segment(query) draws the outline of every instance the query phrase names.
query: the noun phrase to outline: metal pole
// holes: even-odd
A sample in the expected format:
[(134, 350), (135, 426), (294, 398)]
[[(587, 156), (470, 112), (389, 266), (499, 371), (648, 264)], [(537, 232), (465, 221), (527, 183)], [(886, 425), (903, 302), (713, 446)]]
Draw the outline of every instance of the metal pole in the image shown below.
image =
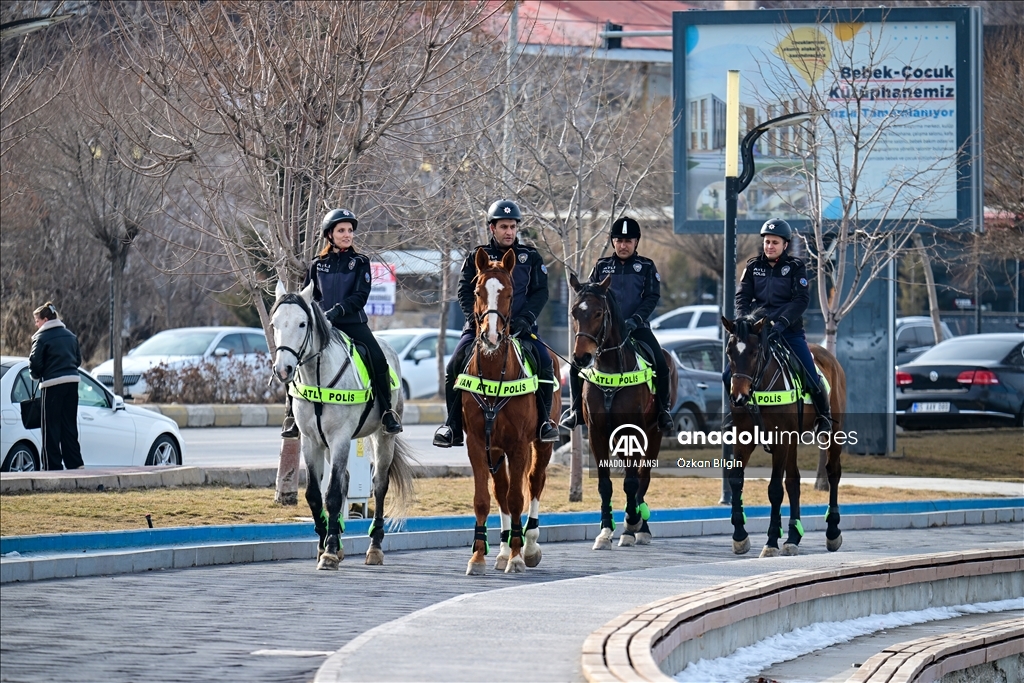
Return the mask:
[(514, 137), (514, 120), (513, 116), (515, 93), (515, 82), (513, 76), (517, 44), (518, 2), (513, 2), (510, 18), (506, 60), (506, 76), (507, 80), (504, 99), (503, 158), (505, 169), (503, 175), (506, 196), (511, 196), (511, 191), (514, 175), (515, 160)]
[[(734, 305), (736, 278), (736, 233), (738, 189), (739, 115), (740, 75), (738, 70), (729, 70), (727, 78), (726, 141), (725, 154), (725, 210), (724, 233), (722, 296), (722, 315), (731, 320), (735, 317)], [(728, 480), (729, 470), (723, 466), (722, 473), (722, 495), (719, 504), (732, 504), (732, 493)], [(723, 420), (730, 406), (728, 388), (722, 385), (722, 406)], [(732, 459), (733, 452), (732, 445), (722, 444), (722, 457), (723, 463)], [(722, 345), (723, 351), (722, 357), (726, 358), (727, 336), (723, 333)]]

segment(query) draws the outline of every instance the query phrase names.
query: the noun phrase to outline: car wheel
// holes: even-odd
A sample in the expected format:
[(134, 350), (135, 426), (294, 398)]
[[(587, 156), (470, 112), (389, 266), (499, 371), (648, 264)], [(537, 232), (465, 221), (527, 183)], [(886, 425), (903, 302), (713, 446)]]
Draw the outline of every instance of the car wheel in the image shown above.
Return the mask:
[(678, 432), (693, 432), (700, 431), (700, 423), (695, 413), (689, 408), (683, 407), (676, 413), (674, 421)]
[(7, 472), (21, 472), (36, 471), (40, 470), (40, 466), (39, 457), (33, 445), (26, 441), (20, 441), (14, 445), (4, 460), (0, 470)]
[(181, 456), (178, 444), (171, 436), (164, 434), (155, 440), (149, 452), (146, 462), (146, 466), (176, 466), (181, 464)]
[(410, 389), (408, 384), (403, 378), (402, 383), (402, 391), (404, 398), (406, 401), (410, 400)]

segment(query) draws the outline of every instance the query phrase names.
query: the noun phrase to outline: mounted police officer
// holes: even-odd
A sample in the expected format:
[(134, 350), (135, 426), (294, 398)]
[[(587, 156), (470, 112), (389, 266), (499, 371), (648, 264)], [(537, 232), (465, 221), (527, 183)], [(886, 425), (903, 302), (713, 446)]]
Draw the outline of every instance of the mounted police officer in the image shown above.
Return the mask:
[[(509, 328), (525, 347), (532, 344), (534, 353), (540, 364), (538, 375), (540, 382), (537, 392), (538, 417), (540, 426), (538, 437), (543, 442), (557, 442), (559, 437), (557, 427), (549, 417), (553, 398), (554, 380), (551, 355), (537, 334), (537, 320), (548, 299), (547, 269), (536, 249), (519, 242), (517, 234), (522, 215), (517, 203), (507, 200), (498, 200), (489, 207), (487, 217), (491, 238), (487, 244), (481, 245), (492, 260), (501, 260), (507, 250), (513, 250), (516, 256), (516, 264), (512, 273), (514, 288)], [(476, 327), (474, 315), (476, 275), (475, 253), (478, 248), (472, 249), (464, 262), (458, 287), (459, 304), (467, 321), (461, 338), (446, 368), (445, 390), (448, 413), (447, 421), (434, 433), (433, 445), (445, 448), (463, 445), (461, 391), (455, 391), (455, 381), (463, 366), (466, 354), (476, 337)]]
[(354, 236), (358, 223), (355, 214), (347, 209), (334, 209), (326, 214), (322, 221), (321, 228), (326, 244), (318, 256), (312, 261), (302, 288), (313, 282), (313, 299), (319, 302), (328, 320), (338, 329), (367, 348), (372, 372), (371, 385), (380, 409), (384, 431), (389, 434), (399, 434), (403, 428), (391, 404), (390, 374), (386, 358), (367, 324), (368, 318), (363, 310), (371, 289), (371, 270), (369, 258), (356, 252), (353, 247)]
[[(772, 324), (769, 337), (785, 340), (805, 369), (806, 386), (818, 414), (815, 424), (816, 432), (831, 431), (831, 415), (828, 397), (821, 384), (805, 337), (802, 316), (809, 303), (809, 289), (805, 263), (787, 252), (793, 237), (793, 230), (784, 219), (770, 219), (763, 224), (759, 234), (763, 237), (762, 253), (748, 261), (735, 297), (736, 316), (740, 317), (748, 315), (759, 308), (763, 309), (767, 318)], [(730, 383), (730, 372), (727, 365), (723, 378), (727, 389)]]
[[(624, 335), (647, 345), (653, 353), (656, 368), (655, 385), (659, 407), (658, 420), (660, 430), (670, 432), (673, 427), (670, 401), (669, 372), (661, 347), (650, 328), (649, 321), (660, 299), (660, 276), (653, 261), (638, 254), (637, 249), (641, 234), (640, 225), (635, 219), (623, 216), (614, 222), (609, 235), (615, 253), (598, 260), (589, 277), (589, 282), (598, 283), (611, 275), (609, 288), (625, 321)], [(570, 372), (571, 408), (563, 414), (560, 424), (571, 430), (582, 421), (582, 381), (577, 368), (572, 365)]]

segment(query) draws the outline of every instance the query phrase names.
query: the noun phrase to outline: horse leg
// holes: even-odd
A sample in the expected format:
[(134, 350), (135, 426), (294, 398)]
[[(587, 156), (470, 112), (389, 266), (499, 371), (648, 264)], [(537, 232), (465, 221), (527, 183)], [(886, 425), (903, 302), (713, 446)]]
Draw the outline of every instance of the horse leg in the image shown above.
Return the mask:
[(640, 530), (641, 516), (638, 510), (637, 495), (640, 485), (636, 467), (626, 467), (623, 483), (623, 488), (626, 498), (624, 528), (620, 536), (619, 547), (633, 547), (636, 543), (636, 532)]
[(526, 564), (522, 555), (523, 545), (522, 513), (524, 506), (524, 482), (526, 475), (526, 467), (528, 462), (530, 443), (524, 443), (517, 446), (516, 450), (508, 455), (509, 486), (507, 500), (508, 509), (511, 519), (510, 540), (511, 556), (505, 569), (505, 573), (518, 573), (525, 572)]
[(501, 529), (499, 552), (495, 562), (494, 569), (498, 571), (505, 571), (508, 561), (511, 556), (510, 536), (511, 532), (511, 516), (508, 511), (508, 503), (509, 477), (507, 465), (503, 463), (492, 475), (494, 491), (494, 498), (498, 503)]
[[(384, 517), (385, 500), (389, 487), (389, 476), (390, 462), (388, 467), (384, 467), (382, 462), (378, 459), (379, 464), (375, 469), (373, 475), (374, 503), (374, 515), (373, 520), (369, 528), (370, 546), (366, 552), (365, 565), (384, 565), (384, 556), (382, 548), (382, 542), (385, 534)], [(379, 439), (374, 446), (375, 450), (384, 448), (383, 442), (390, 440), (392, 449), (394, 441), (393, 437), (388, 439)]]
[[(485, 558), (489, 551), (486, 523), (490, 508), (490, 492), (488, 488), (489, 473), (486, 464), (480, 462), (482, 454), (475, 462), (472, 458), (473, 452), (472, 448), (470, 452), (473, 464), (474, 486), (474, 509), (476, 524), (474, 531), (473, 552), (466, 571), (466, 575), (482, 575), (486, 573), (486, 562)], [(478, 451), (483, 452), (482, 443)], [(469, 444), (472, 445), (472, 437)]]
[(785, 486), (790, 508), (790, 519), (787, 538), (782, 547), (781, 554), (785, 556), (794, 556), (798, 554), (798, 546), (804, 534), (800, 510), (800, 475), (795, 451), (792, 458), (787, 458)]
[(828, 449), (828, 459), (826, 467), (828, 476), (830, 498), (828, 512), (826, 516), (826, 548), (833, 552), (838, 550), (842, 544), (842, 537), (839, 527), (840, 517), (838, 501), (838, 488), (841, 476), (841, 468), (840, 457), (842, 446), (833, 442)]
[(750, 548), (750, 541), (748, 533), (745, 529), (746, 516), (743, 507), (742, 493), (744, 484), (745, 466), (750, 456), (752, 447), (737, 446), (734, 451), (735, 459), (740, 460), (741, 466), (733, 466), (728, 471), (728, 482), (731, 493), (731, 522), (734, 527), (734, 531), (732, 537), (734, 554), (746, 554)]
[(598, 467), (598, 488), (601, 499), (601, 529), (592, 548), (596, 550), (611, 549), (611, 541), (615, 527), (612, 512), (612, 485), (609, 468), (605, 467)]
[(645, 545), (650, 544), (653, 536), (648, 523), (650, 516), (650, 509), (645, 500), (645, 496), (651, 482), (650, 468), (643, 468), (640, 472), (640, 485), (637, 495), (637, 509), (641, 517), (641, 523), (639, 531), (636, 534), (636, 543), (639, 545)]
[(330, 475), (326, 494), (327, 522), (327, 533), (324, 552), (319, 559), (318, 570), (337, 570), (340, 563), (344, 558), (343, 544), (340, 538), (344, 531), (344, 523), (343, 519), (349, 482), (347, 466), (350, 444), (350, 439), (340, 439), (336, 451), (332, 454)]
[(527, 524), (525, 531), (525, 544), (523, 554), (526, 565), (531, 568), (538, 566), (541, 560), (542, 553), (539, 543), (539, 512), (540, 500), (546, 481), (546, 469), (550, 460), (552, 449), (552, 443), (535, 442), (532, 447), (533, 455), (533, 466), (529, 476), (530, 503)]
[(319, 540), (318, 544), (317, 559), (318, 563), (324, 550), (324, 546), (327, 533), (327, 518), (324, 509), (321, 489), (322, 471), (322, 460), (319, 453), (314, 453), (311, 440), (302, 439), (300, 445), (307, 470), (307, 481), (305, 497), (313, 518), (316, 532)]
[(778, 541), (781, 536), (781, 507), (784, 495), (783, 479), (786, 461), (790, 448), (795, 449), (795, 445), (787, 445), (777, 444), (773, 447), (772, 460), (772, 471), (768, 489), (768, 495), (771, 508), (767, 542), (759, 557), (774, 557), (779, 555)]

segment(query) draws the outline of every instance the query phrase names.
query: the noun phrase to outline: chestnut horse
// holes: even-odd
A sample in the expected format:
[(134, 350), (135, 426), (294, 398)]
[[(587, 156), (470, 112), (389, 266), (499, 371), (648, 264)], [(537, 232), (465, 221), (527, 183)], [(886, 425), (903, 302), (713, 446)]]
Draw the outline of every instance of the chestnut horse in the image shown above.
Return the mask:
[[(583, 392), (583, 418), (587, 425), (591, 456), (596, 461), (598, 472), (598, 488), (601, 498), (601, 530), (593, 546), (594, 550), (609, 549), (615, 526), (612, 514), (612, 487), (609, 464), (611, 460), (623, 461), (624, 469), (623, 489), (626, 495), (625, 527), (620, 536), (619, 546), (650, 543), (651, 534), (648, 522), (650, 511), (644, 497), (649, 487), (651, 466), (660, 453), (662, 436), (658, 424), (658, 405), (652, 390), (652, 368), (641, 369), (634, 346), (622, 332), (624, 324), (614, 297), (609, 294), (610, 275), (599, 283), (581, 284), (575, 274), (570, 273), (570, 283), (576, 293), (572, 312), (574, 334), (573, 360), (585, 381)], [(677, 389), (677, 369), (671, 357), (663, 350), (669, 370), (670, 405), (674, 405)], [(639, 454), (630, 447), (622, 454), (621, 443), (639, 445)], [(612, 439), (619, 436), (613, 449)]]
[[(538, 420), (535, 393), (537, 384), (536, 371), (529, 378), (524, 371), (522, 358), (508, 332), (514, 287), (512, 273), (516, 263), (514, 250), (508, 250), (501, 261), (491, 261), (485, 250), (481, 248), (476, 251), (475, 315), (477, 335), (466, 370), (458, 379), (457, 386), (469, 394), (462, 401), (467, 448), (474, 475), (474, 507), (476, 522), (472, 555), (467, 568), (467, 575), (485, 574), (488, 548), (486, 522), (490, 510), (489, 473), (493, 479), (494, 496), (500, 509), (501, 543), (494, 569), (515, 573), (537, 566), (541, 559), (538, 518), (540, 499), (546, 480), (546, 470), (552, 454), (552, 444), (538, 441)], [(530, 499), (527, 525), (524, 533), (521, 516), (525, 506), (524, 493), (528, 482)], [(551, 414), (553, 419), (561, 412), (560, 398), (555, 391)], [(559, 376), (555, 359), (554, 376)]]
[[(749, 316), (732, 321), (721, 318), (728, 333), (727, 356), (732, 375), (729, 392), (736, 435), (734, 454), (743, 466), (730, 469), (729, 479), (732, 495), (733, 550), (737, 554), (747, 553), (751, 545), (744, 524), (742, 493), (745, 467), (755, 447), (762, 444), (772, 455), (772, 469), (768, 492), (771, 508), (767, 542), (759, 556), (770, 557), (780, 555), (778, 543), (782, 532), (781, 507), (783, 499), (783, 474), (790, 505), (790, 519), (787, 538), (781, 550), (781, 555), (796, 555), (804, 532), (800, 517), (800, 476), (797, 460), (798, 435), (803, 435), (805, 428), (814, 424), (816, 411), (810, 402), (797, 402), (799, 392), (785, 357), (789, 347), (772, 346), (768, 340), (765, 320), (757, 310)], [(840, 456), (844, 439), (834, 438), (842, 427), (846, 405), (846, 384), (844, 371), (833, 354), (818, 345), (809, 345), (815, 363), (827, 381), (833, 424), (831, 433), (815, 435), (814, 442), (827, 452), (826, 471), (829, 487), (829, 504), (826, 516), (826, 546), (829, 551), (837, 551), (842, 543), (839, 521), (838, 488), (841, 475)], [(749, 434), (745, 444), (740, 438)]]

